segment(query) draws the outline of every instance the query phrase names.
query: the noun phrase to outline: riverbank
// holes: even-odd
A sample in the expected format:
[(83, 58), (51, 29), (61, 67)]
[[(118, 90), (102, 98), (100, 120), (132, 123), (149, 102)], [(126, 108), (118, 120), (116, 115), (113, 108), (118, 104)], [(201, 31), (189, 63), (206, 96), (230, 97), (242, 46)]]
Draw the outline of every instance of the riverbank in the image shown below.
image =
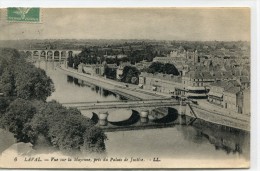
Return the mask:
[(100, 77), (89, 75), (82, 73), (77, 72), (77, 70), (69, 68), (65, 68), (64, 66), (60, 66), (56, 68), (71, 76), (82, 80), (87, 82), (91, 82), (91, 83), (99, 86), (109, 90), (114, 91), (118, 93), (127, 94), (143, 100), (150, 99), (160, 99), (166, 97), (168, 98), (171, 97), (170, 95), (157, 92), (151, 92), (145, 91), (137, 87), (139, 86), (135, 85), (131, 85), (130, 87), (126, 87), (125, 84), (127, 83), (124, 83), (108, 79), (104, 78), (105, 77)]
[(214, 108), (210, 109), (203, 106), (192, 104), (187, 104), (185, 114), (188, 116), (198, 118), (208, 122), (220, 125), (227, 127), (239, 129), (245, 131), (250, 132), (250, 116), (246, 115), (238, 114), (237, 115), (231, 114), (227, 114), (221, 110), (215, 111)]

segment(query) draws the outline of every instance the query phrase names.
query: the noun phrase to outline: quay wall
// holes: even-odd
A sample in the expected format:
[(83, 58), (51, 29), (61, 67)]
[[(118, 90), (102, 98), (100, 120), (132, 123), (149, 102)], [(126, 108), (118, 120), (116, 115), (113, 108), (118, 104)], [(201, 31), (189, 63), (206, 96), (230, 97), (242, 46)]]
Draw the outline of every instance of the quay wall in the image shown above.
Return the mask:
[(250, 131), (250, 118), (248, 115), (246, 119), (245, 116), (240, 116), (239, 114), (236, 116), (223, 114), (221, 111), (212, 111), (201, 107), (197, 105), (189, 104), (187, 104), (186, 107), (185, 115), (192, 117), (196, 117), (200, 119), (204, 120), (208, 122), (225, 126), (242, 130), (246, 131)]
[(85, 81), (90, 82), (95, 85), (97, 85), (101, 87), (112, 91), (119, 94), (122, 93), (122, 95), (127, 94), (136, 98), (145, 100), (146, 99), (160, 99), (165, 96), (160, 95), (158, 94), (154, 94), (149, 92), (143, 91), (133, 88), (129, 88), (122, 86), (126, 83), (122, 83), (115, 81), (111, 80), (101, 77), (93, 76), (82, 73), (80, 73), (73, 69), (69, 69), (61, 66), (62, 67), (56, 67), (61, 70), (67, 74), (74, 77)]

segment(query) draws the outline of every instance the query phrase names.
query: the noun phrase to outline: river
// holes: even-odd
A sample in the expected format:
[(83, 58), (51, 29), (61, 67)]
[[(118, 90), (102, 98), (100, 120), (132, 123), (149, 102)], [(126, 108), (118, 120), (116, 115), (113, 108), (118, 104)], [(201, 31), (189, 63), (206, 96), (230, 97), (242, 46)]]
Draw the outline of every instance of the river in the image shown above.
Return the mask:
[[(249, 160), (249, 154), (250, 134), (242, 131), (224, 129), (215, 125), (200, 121), (195, 121), (192, 126), (175, 125), (171, 127), (154, 129), (138, 130), (111, 132), (107, 132), (108, 140), (106, 141), (107, 155), (110, 156), (125, 156), (152, 157), (173, 158), (181, 158), (212, 159), (219, 159), (223, 160), (230, 159), (242, 159)], [(55, 86), (55, 92), (46, 100), (56, 100), (63, 103), (66, 102), (75, 102), (106, 101), (111, 101), (124, 99), (125, 98), (112, 92), (90, 84), (86, 83), (64, 74), (59, 70), (54, 70), (57, 63), (45, 62), (39, 63), (35, 65), (45, 70), (48, 76), (49, 75), (53, 81)]]

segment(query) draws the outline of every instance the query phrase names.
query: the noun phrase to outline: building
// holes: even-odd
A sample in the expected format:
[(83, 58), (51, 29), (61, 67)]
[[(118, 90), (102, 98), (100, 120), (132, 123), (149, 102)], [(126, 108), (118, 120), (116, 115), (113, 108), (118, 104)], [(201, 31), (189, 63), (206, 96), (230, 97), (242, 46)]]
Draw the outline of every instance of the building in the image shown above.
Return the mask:
[(250, 97), (250, 87), (247, 88), (239, 92), (238, 97), (238, 113), (243, 114), (250, 115), (250, 100), (251, 102)]
[(250, 80), (248, 76), (241, 76), (237, 78), (237, 80), (240, 84), (243, 90), (244, 89), (250, 87)]
[(238, 112), (238, 95), (239, 93), (241, 88), (239, 87), (232, 87), (224, 91), (223, 98), (223, 108), (231, 112)]
[(208, 94), (208, 102), (223, 108), (227, 110), (228, 111), (243, 114), (250, 114), (250, 87), (246, 87), (239, 82), (239, 80), (231, 80), (227, 81), (217, 81), (211, 84), (210, 86), (210, 90)]
[(127, 58), (127, 55), (121, 54), (117, 54), (119, 55), (104, 55), (105, 58), (109, 58), (113, 59), (117, 58), (118, 59)]
[(210, 86), (210, 90), (208, 94), (208, 101), (211, 103), (219, 106), (222, 107), (224, 106), (223, 101), (223, 99), (224, 91), (230, 88), (235, 86), (238, 87), (239, 85), (240, 84), (230, 81), (217, 81), (213, 83)]
[(199, 59), (198, 53), (196, 49), (195, 51), (186, 51), (182, 52), (174, 51), (170, 52), (170, 54), (165, 57), (155, 57), (153, 60), (153, 62), (168, 63), (175, 64), (179, 62), (182, 62), (180, 63), (184, 64), (188, 61), (192, 62), (193, 64), (193, 65), (200, 62)]
[(105, 71), (105, 66), (101, 64), (86, 64), (80, 63), (78, 66), (78, 72), (83, 73), (90, 75), (96, 75), (103, 76)]
[(171, 57), (155, 57), (153, 60), (153, 62), (165, 63), (169, 63), (173, 64), (175, 61), (175, 59)]
[(192, 71), (190, 71), (182, 77), (182, 84), (184, 85), (185, 93), (186, 96), (192, 98), (207, 98), (207, 94), (209, 85), (215, 81), (214, 77), (208, 72)]
[(178, 90), (183, 89), (180, 76), (176, 76), (158, 73), (159, 74), (153, 74), (144, 72), (140, 72), (142, 73), (139, 76), (139, 87), (145, 89), (159, 92), (164, 93), (176, 95), (180, 95), (181, 91)]
[(147, 69), (152, 63), (153, 62), (149, 62), (145, 60), (141, 61), (140, 62), (135, 64), (134, 66), (139, 70)]

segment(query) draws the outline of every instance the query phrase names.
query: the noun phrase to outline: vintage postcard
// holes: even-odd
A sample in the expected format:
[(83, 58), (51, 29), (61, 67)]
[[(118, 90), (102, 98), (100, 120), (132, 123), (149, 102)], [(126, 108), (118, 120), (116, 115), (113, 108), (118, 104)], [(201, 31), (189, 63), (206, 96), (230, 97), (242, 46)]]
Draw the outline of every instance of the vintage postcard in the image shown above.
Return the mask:
[(250, 120), (251, 116), (250, 103), (250, 72), (251, 50), (250, 33), (250, 8), (241, 7), (223, 8), (204, 7), (196, 8), (173, 7), (155, 8), (21, 8), (1, 8), (0, 24), (0, 168), (81, 168), (85, 169), (128, 168), (148, 169), (187, 168), (250, 168)]

